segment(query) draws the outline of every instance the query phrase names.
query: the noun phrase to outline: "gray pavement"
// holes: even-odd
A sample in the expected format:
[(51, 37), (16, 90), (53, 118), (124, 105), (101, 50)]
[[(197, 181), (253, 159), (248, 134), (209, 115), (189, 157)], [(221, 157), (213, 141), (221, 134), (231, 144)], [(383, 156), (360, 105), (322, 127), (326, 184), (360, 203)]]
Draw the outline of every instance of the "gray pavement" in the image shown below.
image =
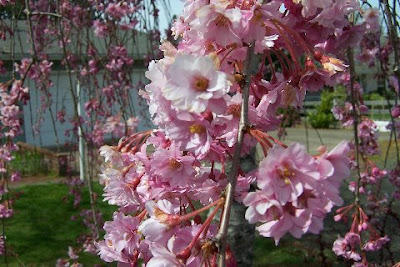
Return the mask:
[[(309, 145), (310, 153), (316, 153), (319, 146), (324, 145), (330, 150), (343, 140), (353, 140), (354, 137), (352, 129), (320, 129), (316, 130), (309, 127), (308, 130), (308, 141)], [(287, 128), (286, 130), (288, 134), (285, 139), (285, 143), (289, 144), (293, 142), (299, 142), (306, 146), (307, 146), (306, 128), (302, 127), (296, 128)], [(391, 134), (387, 132), (379, 132), (379, 140), (389, 140)], [(276, 137), (275, 131), (272, 136)]]
[[(285, 138), (280, 140), (289, 145), (294, 142), (299, 142), (307, 148), (307, 139), (308, 141), (309, 154), (313, 155), (318, 154), (318, 148), (322, 145), (326, 146), (329, 151), (337, 145), (344, 140), (350, 141), (354, 139), (352, 129), (318, 129), (308, 128), (308, 138), (307, 138), (306, 129), (303, 127), (298, 127), (294, 128), (287, 128), (286, 130), (287, 134)], [(380, 141), (390, 140), (390, 132), (378, 132), (379, 140)], [(257, 146), (256, 159), (257, 163), (264, 158), (263, 152), (259, 144)], [(278, 138), (276, 130), (275, 132), (268, 133), (275, 138)]]

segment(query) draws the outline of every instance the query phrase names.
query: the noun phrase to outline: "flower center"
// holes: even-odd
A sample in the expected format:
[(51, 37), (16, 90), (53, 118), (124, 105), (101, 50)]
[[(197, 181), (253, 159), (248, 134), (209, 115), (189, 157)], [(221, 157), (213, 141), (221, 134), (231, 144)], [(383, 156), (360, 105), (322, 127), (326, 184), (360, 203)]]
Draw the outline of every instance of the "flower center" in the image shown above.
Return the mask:
[(174, 159), (170, 159), (168, 163), (169, 168), (170, 170), (174, 170), (178, 169), (181, 165), (181, 163), (175, 159), (173, 158)]
[(192, 84), (192, 88), (197, 91), (202, 92), (206, 91), (208, 88), (209, 84), (209, 80), (206, 78), (202, 76), (195, 76)]
[(272, 206), (269, 210), (270, 213), (273, 219), (274, 220), (276, 221), (280, 219), (282, 216), (280, 211), (276, 206)]
[(258, 22), (262, 22), (263, 16), (260, 10), (258, 8), (254, 11), (253, 20), (254, 20)]
[(200, 124), (196, 124), (198, 123), (191, 125), (189, 128), (190, 133), (193, 134), (201, 134), (205, 132), (206, 130), (204, 126)]
[(295, 173), (288, 168), (286, 166), (283, 170), (279, 169), (278, 168), (277, 172), (281, 179), (283, 179), (286, 185), (289, 185), (290, 183), (290, 177), (291, 177), (295, 176)]
[(228, 114), (233, 116), (237, 118), (240, 118), (241, 108), (242, 107), (238, 104), (234, 104), (229, 106), (227, 112)]
[(216, 26), (219, 27), (226, 27), (229, 25), (229, 21), (230, 22), (228, 18), (221, 14), (214, 20)]

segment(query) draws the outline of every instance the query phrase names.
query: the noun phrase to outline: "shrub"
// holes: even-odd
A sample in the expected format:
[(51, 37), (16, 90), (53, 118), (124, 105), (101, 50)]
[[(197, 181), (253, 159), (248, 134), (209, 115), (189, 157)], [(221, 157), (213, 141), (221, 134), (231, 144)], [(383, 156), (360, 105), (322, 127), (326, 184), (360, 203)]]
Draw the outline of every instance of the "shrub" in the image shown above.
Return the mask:
[(336, 95), (334, 92), (330, 92), (326, 90), (321, 93), (321, 103), (318, 107), (317, 106), (315, 111), (308, 113), (308, 120), (312, 127), (317, 128), (328, 128), (336, 123), (336, 121), (331, 111), (333, 104), (333, 99), (334, 99)]

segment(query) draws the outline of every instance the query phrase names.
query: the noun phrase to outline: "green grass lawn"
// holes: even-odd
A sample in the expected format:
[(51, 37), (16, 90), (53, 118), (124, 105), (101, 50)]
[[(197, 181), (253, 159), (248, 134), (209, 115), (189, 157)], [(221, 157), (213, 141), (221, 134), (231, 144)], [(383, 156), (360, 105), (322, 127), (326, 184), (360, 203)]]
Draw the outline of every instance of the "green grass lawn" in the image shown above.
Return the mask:
[[(68, 201), (62, 200), (68, 193), (68, 186), (61, 184), (49, 184), (47, 185), (33, 185), (20, 188), (14, 190), (21, 193), (20, 197), (15, 203), (15, 214), (13, 218), (6, 221), (6, 229), (7, 243), (8, 247), (18, 255), (21, 262), (29, 266), (54, 266), (57, 258), (68, 258), (67, 253), (68, 246), (72, 246), (76, 245), (76, 238), (87, 228), (79, 221), (73, 221), (69, 219), (74, 215), (79, 215), (79, 210), (74, 209), (72, 203), (72, 197)], [(107, 205), (106, 203), (99, 201), (98, 206), (103, 213), (105, 220), (110, 220), (115, 207)], [(87, 253), (81, 253), (81, 262), (88, 264), (101, 263), (100, 259), (95, 255), (91, 255)], [(87, 191), (85, 190), (82, 201), (82, 207), (90, 208)], [(8, 260), (11, 265), (19, 265), (18, 261), (14, 258), (8, 256)], [(95, 191), (101, 196), (102, 188), (97, 183), (94, 187)], [(1, 260), (0, 265), (4, 264), (4, 259)]]

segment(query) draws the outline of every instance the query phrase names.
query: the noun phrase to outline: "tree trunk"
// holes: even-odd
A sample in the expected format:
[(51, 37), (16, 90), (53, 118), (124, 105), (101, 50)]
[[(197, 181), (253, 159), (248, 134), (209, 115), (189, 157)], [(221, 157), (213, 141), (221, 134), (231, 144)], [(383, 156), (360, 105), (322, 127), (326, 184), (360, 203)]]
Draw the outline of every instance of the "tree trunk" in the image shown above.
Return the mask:
[[(249, 223), (245, 218), (246, 207), (242, 204), (235, 201), (232, 206), (231, 213), (230, 224), (228, 230), (228, 242), (232, 251), (236, 258), (239, 267), (248, 267), (253, 265), (254, 253), (255, 227), (254, 225)], [(254, 149), (250, 155), (246, 157), (241, 159), (241, 169), (246, 172), (253, 170), (257, 167), (255, 158), (256, 150)]]

